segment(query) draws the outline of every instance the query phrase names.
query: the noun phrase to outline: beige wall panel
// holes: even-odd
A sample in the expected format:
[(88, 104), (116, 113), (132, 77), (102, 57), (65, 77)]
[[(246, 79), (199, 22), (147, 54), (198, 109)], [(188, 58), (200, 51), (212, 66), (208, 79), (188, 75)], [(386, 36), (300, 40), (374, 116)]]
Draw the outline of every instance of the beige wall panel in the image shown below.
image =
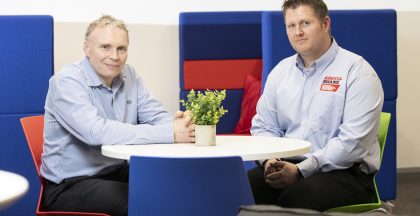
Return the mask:
[(397, 111), (397, 115), (398, 119), (397, 124), (397, 168), (420, 167), (420, 141), (419, 137), (420, 131), (420, 72), (419, 66), (420, 60), (420, 28), (418, 28), (417, 23), (420, 18), (420, 12), (398, 12), (397, 23), (398, 35), (398, 88)]

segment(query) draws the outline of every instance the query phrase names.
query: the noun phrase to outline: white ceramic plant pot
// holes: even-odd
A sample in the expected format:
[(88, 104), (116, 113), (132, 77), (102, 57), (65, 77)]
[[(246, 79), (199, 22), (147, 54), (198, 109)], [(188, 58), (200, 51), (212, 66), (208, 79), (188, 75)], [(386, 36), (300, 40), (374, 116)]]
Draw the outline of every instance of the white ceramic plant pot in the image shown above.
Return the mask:
[(196, 145), (201, 146), (214, 146), (216, 143), (216, 125), (196, 125), (195, 128), (195, 140)]

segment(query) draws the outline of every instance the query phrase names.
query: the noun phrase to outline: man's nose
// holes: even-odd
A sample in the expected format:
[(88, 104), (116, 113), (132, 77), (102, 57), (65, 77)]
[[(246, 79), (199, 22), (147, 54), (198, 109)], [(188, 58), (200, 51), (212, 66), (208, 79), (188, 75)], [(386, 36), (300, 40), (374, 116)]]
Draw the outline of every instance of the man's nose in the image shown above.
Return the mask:
[(302, 27), (299, 25), (298, 25), (295, 30), (295, 34), (296, 36), (300, 36), (303, 35)]
[(114, 60), (118, 60), (119, 58), (118, 50), (116, 49), (112, 49), (110, 52), (110, 58)]

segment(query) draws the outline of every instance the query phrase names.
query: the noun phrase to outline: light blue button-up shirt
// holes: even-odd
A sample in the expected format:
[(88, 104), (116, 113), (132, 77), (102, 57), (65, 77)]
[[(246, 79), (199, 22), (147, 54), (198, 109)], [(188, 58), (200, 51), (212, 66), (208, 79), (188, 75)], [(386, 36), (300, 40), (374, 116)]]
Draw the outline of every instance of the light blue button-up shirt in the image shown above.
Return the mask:
[(89, 176), (99, 173), (106, 168), (123, 162), (122, 160), (109, 158), (101, 154), (101, 145), (126, 144), (170, 143), (174, 141), (172, 121), (172, 116), (164, 110), (162, 104), (152, 97), (146, 89), (141, 79), (130, 65), (125, 65), (121, 74), (113, 80), (111, 89), (104, 85), (86, 58), (80, 62), (68, 65), (50, 79), (48, 92), (45, 106), (44, 151), (42, 157), (41, 173), (43, 177), (56, 183), (60, 183), (64, 179), (79, 176)]
[(257, 105), (257, 113), (253, 118), (251, 131), (252, 135), (261, 136), (273, 136), (294, 138), (306, 140), (312, 144), (310, 153), (306, 154), (303, 161), (297, 164), (302, 173), (306, 177), (318, 172), (325, 172), (338, 169), (345, 169), (351, 167), (356, 162), (362, 164), (361, 169), (368, 174), (378, 170), (380, 161), (380, 149), (377, 134), (384, 96), (381, 82), (376, 73), (369, 63), (360, 56), (341, 48), (334, 40), (328, 51), (322, 56), (309, 68), (305, 68), (298, 54), (282, 60), (272, 71), (269, 75), (262, 95)]

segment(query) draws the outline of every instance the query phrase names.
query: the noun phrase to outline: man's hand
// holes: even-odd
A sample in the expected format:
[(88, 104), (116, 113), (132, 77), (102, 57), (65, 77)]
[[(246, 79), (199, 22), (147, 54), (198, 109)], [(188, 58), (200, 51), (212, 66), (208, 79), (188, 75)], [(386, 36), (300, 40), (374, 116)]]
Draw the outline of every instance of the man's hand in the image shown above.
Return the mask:
[(277, 171), (275, 168), (276, 167), (271, 166), (271, 164), (276, 162), (278, 160), (276, 159), (269, 159), (265, 161), (264, 166), (264, 177), (266, 177), (268, 175)]
[(174, 129), (174, 139), (175, 143), (191, 143), (195, 142), (195, 126), (193, 123), (192, 118), (189, 111), (184, 112), (178, 111), (175, 114), (173, 125)]
[(271, 170), (275, 170), (275, 171), (271, 173), (267, 172), (264, 173), (267, 173), (265, 177), (267, 183), (272, 187), (277, 189), (280, 188), (286, 188), (294, 184), (299, 181), (298, 170), (297, 166), (295, 164), (283, 161), (276, 161), (272, 162), (268, 165), (269, 161), (267, 161), (266, 165), (267, 167), (266, 171)]

